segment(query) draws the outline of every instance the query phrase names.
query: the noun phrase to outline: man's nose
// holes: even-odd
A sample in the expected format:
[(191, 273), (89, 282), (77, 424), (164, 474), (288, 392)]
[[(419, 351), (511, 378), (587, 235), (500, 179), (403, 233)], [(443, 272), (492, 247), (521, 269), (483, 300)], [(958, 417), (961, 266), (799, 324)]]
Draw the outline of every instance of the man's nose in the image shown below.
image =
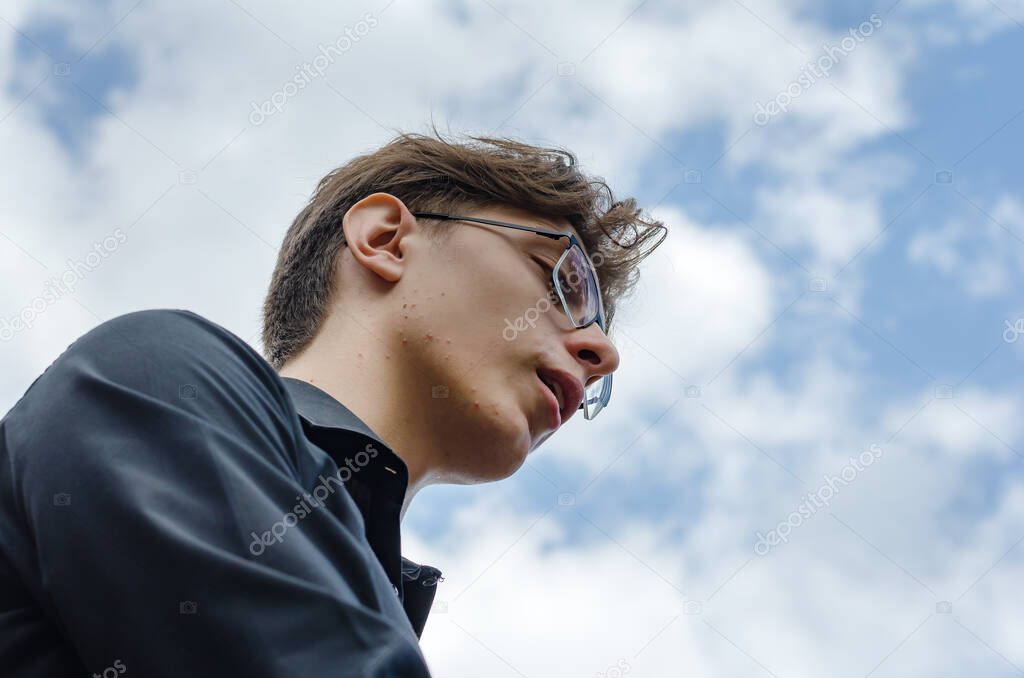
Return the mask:
[(618, 368), (620, 360), (619, 352), (597, 323), (595, 323), (585, 328), (566, 333), (565, 343), (567, 350), (580, 364), (584, 371), (585, 386), (588, 386), (598, 378), (614, 372)]

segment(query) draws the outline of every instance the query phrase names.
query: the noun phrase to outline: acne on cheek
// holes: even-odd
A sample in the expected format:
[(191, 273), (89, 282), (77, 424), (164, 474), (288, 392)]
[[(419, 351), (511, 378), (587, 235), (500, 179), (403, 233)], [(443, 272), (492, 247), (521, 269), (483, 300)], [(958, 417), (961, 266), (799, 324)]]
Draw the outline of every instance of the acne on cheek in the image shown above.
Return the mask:
[[(497, 404), (492, 403), (491, 408), (492, 412), (496, 419), (496, 420), (500, 420), (499, 414), (499, 410)], [(479, 411), (482, 409), (479, 400), (474, 399), (473, 403), (474, 411)], [(477, 392), (477, 387), (473, 387), (469, 390), (473, 393)]]
[[(428, 342), (436, 341), (437, 337), (431, 332), (424, 333), (424, 340)], [(409, 311), (416, 308), (417, 303), (403, 303), (402, 308)], [(405, 337), (404, 332), (400, 332), (400, 336), (402, 340), (402, 345), (407, 345), (409, 340)], [(409, 317), (409, 313), (403, 313), (403, 319), (407, 320)], [(417, 319), (423, 319), (425, 315), (421, 313), (417, 315)], [(452, 340), (448, 339), (446, 343), (450, 344)]]
[[(497, 406), (495, 404), (492, 408), (492, 414), (494, 415), (495, 421), (500, 421), (499, 411)], [(481, 406), (479, 401), (474, 401), (474, 410), (481, 411)]]

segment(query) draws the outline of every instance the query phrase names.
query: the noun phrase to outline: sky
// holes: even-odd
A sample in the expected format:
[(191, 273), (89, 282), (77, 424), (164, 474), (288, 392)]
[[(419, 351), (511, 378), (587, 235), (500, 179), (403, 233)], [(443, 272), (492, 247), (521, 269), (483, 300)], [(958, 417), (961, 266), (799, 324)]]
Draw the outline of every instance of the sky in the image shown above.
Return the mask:
[[(1020, 380), (1024, 359), (1024, 198), (1019, 159), (1024, 143), (1024, 0), (781, 1), (516, 3), (487, 0), (275, 3), (255, 0), (38, 2), (12, 0), (0, 10), (0, 407), (5, 413), (69, 343), (106, 319), (144, 308), (187, 308), (228, 328), (259, 350), (259, 312), (281, 238), (321, 175), (403, 131), (425, 131), (431, 118), (453, 132), (497, 134), (572, 149), (583, 166), (665, 222), (670, 235), (644, 263), (636, 293), (620, 309), (613, 336), (622, 356), (611, 404), (594, 422), (576, 416), (510, 479), (480, 486), (433, 486), (418, 494), (403, 523), (403, 553), (445, 573), (421, 645), (436, 676), (907, 676), (1009, 676), (1024, 673), (1024, 599), (1018, 579), (1024, 574), (1024, 434)], [(320, 70), (295, 91), (286, 84), (324, 53)]]

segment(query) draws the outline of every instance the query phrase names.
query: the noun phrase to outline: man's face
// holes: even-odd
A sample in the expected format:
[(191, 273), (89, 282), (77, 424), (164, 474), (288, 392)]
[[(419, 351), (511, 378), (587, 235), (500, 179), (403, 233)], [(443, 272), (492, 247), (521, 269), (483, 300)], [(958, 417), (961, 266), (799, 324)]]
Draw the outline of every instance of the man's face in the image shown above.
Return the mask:
[[(551, 271), (568, 244), (568, 238), (554, 239), (519, 230), (458, 221), (449, 236), (436, 240), (418, 237), (402, 277), (398, 298), (392, 304), (402, 336), (402, 358), (416, 374), (414, 387), (423, 397), (422, 416), (429, 417), (430, 427), (445, 450), (443, 465), (449, 482), (477, 482), (508, 477), (522, 464), (528, 453), (559, 426), (560, 408), (570, 417), (578, 414), (572, 389), (545, 385), (568, 378), (582, 387), (617, 369), (620, 355), (596, 323), (576, 330), (550, 287)], [(483, 208), (457, 212), (464, 216), (482, 217), (568, 233), (573, 231), (566, 220), (551, 221), (513, 208)], [(420, 229), (436, 228), (436, 224), (421, 218)]]

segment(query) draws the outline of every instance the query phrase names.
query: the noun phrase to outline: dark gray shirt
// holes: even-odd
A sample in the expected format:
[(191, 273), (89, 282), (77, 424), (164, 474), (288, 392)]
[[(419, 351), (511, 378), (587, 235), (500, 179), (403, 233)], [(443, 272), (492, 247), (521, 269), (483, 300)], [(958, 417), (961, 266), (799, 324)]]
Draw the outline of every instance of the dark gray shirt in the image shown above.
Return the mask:
[(133, 312), (107, 321), (78, 339), (38, 378), (0, 423), (0, 665), (4, 676), (62, 677), (75, 675), (204, 676), (429, 676), (418, 642), (441, 572), (400, 557), (399, 513), (408, 482), (406, 465), (365, 424), (328, 394), (304, 382), (283, 378), (240, 338), (196, 314), (176, 309)]

